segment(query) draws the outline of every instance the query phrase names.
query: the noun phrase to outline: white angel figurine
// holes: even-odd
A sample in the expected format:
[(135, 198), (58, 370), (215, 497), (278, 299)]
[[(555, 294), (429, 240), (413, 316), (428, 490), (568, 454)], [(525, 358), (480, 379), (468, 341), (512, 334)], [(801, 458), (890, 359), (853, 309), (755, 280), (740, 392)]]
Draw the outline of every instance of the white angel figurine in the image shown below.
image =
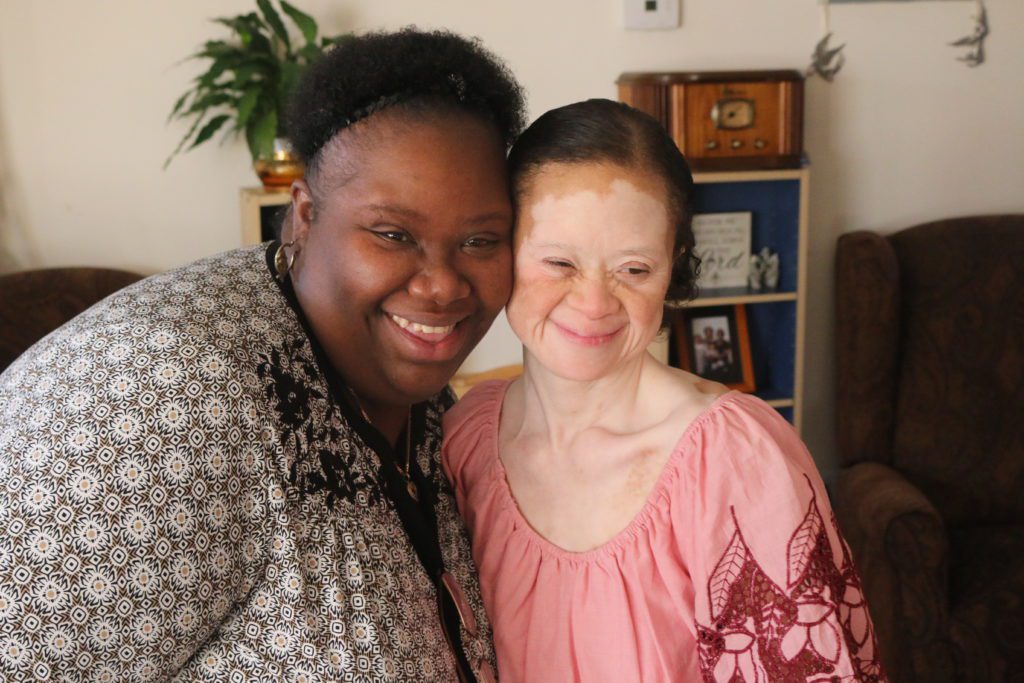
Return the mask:
[(761, 259), (763, 264), (763, 280), (764, 288), (770, 291), (776, 290), (779, 284), (780, 270), (780, 262), (778, 253), (771, 252), (771, 250), (766, 247), (761, 250)]
[(766, 264), (762, 256), (758, 254), (753, 254), (750, 258), (750, 267), (748, 275), (748, 286), (751, 291), (760, 291), (762, 288), (765, 269)]

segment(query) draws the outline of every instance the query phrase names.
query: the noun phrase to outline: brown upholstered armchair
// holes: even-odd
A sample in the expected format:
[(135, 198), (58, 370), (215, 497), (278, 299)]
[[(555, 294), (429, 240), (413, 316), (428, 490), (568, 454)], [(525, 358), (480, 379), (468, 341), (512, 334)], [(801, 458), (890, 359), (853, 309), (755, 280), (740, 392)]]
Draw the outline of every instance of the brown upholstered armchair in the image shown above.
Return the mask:
[(55, 268), (26, 271), (0, 276), (0, 373), (35, 342), (110, 294), (141, 279), (141, 275), (124, 271), (96, 268)]
[(883, 655), (893, 682), (1024, 681), (1024, 214), (951, 219), (922, 225), (884, 236), (862, 231), (841, 236), (837, 253), (837, 438), (843, 466), (835, 496), (837, 517), (858, 561)]

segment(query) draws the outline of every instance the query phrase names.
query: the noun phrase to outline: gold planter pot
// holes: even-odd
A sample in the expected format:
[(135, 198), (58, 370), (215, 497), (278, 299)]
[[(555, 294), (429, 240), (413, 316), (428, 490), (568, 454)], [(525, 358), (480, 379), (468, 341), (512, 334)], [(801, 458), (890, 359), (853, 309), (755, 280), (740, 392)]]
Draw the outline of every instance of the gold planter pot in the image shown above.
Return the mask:
[(268, 188), (279, 188), (283, 189), (289, 187), (294, 180), (302, 178), (304, 174), (304, 166), (288, 140), (284, 138), (275, 138), (273, 145), (273, 152), (270, 158), (258, 158), (253, 162), (253, 166), (263, 185)]

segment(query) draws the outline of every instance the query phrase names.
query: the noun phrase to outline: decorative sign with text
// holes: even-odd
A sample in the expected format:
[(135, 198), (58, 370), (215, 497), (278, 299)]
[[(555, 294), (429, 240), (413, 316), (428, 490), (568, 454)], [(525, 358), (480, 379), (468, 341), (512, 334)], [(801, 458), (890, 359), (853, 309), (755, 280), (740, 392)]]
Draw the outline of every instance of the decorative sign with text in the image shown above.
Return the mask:
[(695, 252), (702, 259), (701, 272), (698, 284), (701, 289), (735, 287), (747, 287), (750, 266), (752, 213), (748, 212), (696, 214), (693, 218), (693, 229), (696, 243)]

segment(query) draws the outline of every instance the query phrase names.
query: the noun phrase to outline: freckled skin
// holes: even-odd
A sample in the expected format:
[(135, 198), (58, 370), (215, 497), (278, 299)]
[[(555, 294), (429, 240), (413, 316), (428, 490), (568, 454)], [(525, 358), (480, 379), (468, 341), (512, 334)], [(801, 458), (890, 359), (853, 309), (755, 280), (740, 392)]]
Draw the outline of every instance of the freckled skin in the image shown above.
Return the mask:
[(606, 163), (551, 164), (539, 170), (520, 193), (514, 248), (515, 282), (507, 313), (511, 327), (524, 343), (524, 376), (508, 387), (499, 426), (500, 456), (520, 510), (538, 533), (565, 550), (580, 552), (600, 547), (626, 528), (644, 506), (683, 430), (726, 388), (657, 362), (646, 350), (658, 331), (671, 271), (673, 239), (665, 190), (659, 178), (639, 170)]
[(672, 236), (662, 187), (659, 179), (635, 173), (627, 177), (620, 167), (608, 165), (572, 165), (552, 164), (539, 172), (522, 198), (515, 247), (516, 282), (507, 311), (509, 322), (531, 356), (570, 379), (590, 379), (604, 375), (612, 367), (643, 354), (660, 325), (663, 301), (671, 273)]

